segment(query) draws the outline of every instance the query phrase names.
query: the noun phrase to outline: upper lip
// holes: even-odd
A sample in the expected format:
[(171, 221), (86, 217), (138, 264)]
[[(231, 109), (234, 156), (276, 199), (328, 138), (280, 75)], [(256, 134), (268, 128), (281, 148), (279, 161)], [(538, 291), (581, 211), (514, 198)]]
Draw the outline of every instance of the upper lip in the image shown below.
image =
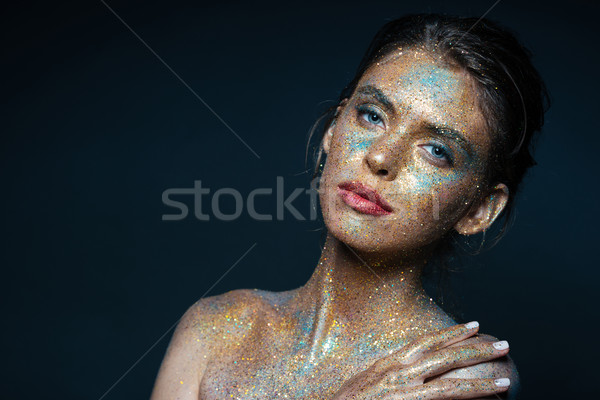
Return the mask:
[(372, 188), (369, 186), (357, 181), (348, 181), (340, 183), (338, 187), (341, 189), (353, 192), (369, 201), (370, 201), (376, 204), (386, 211), (390, 212), (394, 210), (389, 203)]

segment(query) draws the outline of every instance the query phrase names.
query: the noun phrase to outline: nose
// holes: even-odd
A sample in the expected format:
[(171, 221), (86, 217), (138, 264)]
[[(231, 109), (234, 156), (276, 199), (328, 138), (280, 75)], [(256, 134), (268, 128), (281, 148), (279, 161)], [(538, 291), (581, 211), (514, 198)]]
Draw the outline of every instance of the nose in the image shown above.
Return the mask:
[(400, 165), (400, 144), (398, 140), (387, 137), (382, 137), (377, 142), (372, 144), (365, 156), (364, 161), (371, 172), (378, 177), (385, 180), (391, 181), (396, 178)]

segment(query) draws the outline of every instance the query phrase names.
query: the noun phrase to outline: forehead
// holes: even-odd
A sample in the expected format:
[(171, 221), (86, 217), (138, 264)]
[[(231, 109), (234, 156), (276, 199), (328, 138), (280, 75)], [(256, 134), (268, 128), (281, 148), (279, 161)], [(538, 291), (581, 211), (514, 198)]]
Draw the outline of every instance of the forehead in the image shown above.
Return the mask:
[(481, 145), (485, 145), (487, 141), (483, 116), (479, 106), (478, 92), (472, 79), (467, 72), (459, 68), (450, 66), (441, 59), (425, 51), (411, 50), (398, 50), (370, 67), (364, 74), (357, 86), (357, 93), (361, 87), (371, 86), (377, 88), (387, 96), (393, 103), (398, 114), (416, 120), (424, 120), (442, 126), (448, 126), (459, 131)]

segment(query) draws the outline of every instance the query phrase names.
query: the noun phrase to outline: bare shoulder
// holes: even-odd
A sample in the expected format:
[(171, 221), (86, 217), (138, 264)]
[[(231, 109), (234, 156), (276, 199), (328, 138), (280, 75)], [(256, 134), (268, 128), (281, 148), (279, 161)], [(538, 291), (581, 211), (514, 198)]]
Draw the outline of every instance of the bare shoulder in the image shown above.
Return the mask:
[(174, 332), (159, 371), (152, 394), (152, 400), (179, 398), (184, 399), (197, 399), (199, 384), (211, 355), (215, 354), (247, 333), (253, 326), (257, 317), (263, 313), (265, 303), (257, 290), (242, 289), (232, 291), (219, 295), (201, 299), (189, 307), (180, 319)]
[(209, 354), (219, 350), (223, 346), (231, 342), (231, 340), (244, 335), (254, 326), (256, 321), (266, 310), (266, 304), (261, 295), (261, 291), (249, 289), (238, 289), (219, 295), (201, 299), (188, 308), (179, 323), (177, 329), (193, 340), (191, 345), (203, 347), (204, 352)]
[[(471, 366), (457, 369), (447, 372), (440, 377), (445, 378), (461, 378), (465, 379), (488, 378), (509, 378), (511, 382), (511, 386), (508, 392), (505, 393), (502, 398), (507, 399), (515, 399), (519, 389), (519, 375), (515, 364), (509, 355), (492, 361)], [(460, 342), (451, 347), (468, 344), (487, 342), (495, 342), (500, 340), (492, 336), (484, 334), (480, 334)]]

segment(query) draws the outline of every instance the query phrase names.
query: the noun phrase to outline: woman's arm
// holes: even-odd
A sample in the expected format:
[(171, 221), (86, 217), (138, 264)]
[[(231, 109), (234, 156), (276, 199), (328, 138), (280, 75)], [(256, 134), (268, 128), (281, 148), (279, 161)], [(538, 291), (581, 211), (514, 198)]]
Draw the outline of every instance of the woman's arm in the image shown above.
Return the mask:
[(196, 303), (188, 309), (179, 322), (169, 345), (158, 374), (150, 400), (165, 400), (169, 399), (192, 400), (198, 400), (200, 379), (206, 367), (207, 357), (207, 350), (201, 339), (197, 323), (201, 313), (199, 303)]

